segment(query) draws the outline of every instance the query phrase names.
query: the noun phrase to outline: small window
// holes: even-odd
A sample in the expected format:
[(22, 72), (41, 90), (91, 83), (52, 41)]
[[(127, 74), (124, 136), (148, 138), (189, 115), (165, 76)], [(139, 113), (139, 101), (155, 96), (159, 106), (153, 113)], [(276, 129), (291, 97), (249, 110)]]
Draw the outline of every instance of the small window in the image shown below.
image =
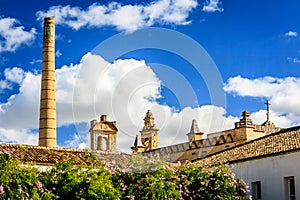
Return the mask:
[(285, 185), (286, 199), (289, 200), (296, 200), (295, 184), (295, 180), (294, 177), (286, 177), (285, 180)]
[(255, 200), (261, 200), (261, 182), (259, 181), (255, 182), (252, 182), (251, 187), (252, 195), (252, 199)]

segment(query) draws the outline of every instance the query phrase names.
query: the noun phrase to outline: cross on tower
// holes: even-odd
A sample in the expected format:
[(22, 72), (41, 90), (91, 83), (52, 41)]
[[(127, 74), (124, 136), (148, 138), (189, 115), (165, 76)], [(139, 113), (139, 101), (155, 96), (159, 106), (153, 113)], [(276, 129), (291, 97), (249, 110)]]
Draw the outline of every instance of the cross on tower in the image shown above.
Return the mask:
[(267, 105), (267, 115), (266, 113), (267, 117), (267, 121), (271, 120), (270, 119), (270, 114), (269, 110), (270, 112), (269, 107), (271, 104), (270, 105), (269, 100), (266, 100), (266, 103), (263, 103)]

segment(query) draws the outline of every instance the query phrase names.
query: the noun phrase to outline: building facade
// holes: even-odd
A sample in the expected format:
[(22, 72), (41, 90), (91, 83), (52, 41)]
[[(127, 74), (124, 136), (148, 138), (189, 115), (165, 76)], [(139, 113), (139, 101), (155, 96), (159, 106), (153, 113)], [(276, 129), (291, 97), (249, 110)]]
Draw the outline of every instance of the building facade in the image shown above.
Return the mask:
[(287, 154), (274, 156), (268, 156), (264, 158), (250, 160), (242, 162), (239, 162), (233, 165), (232, 170), (236, 175), (239, 178), (243, 179), (250, 187), (249, 195), (251, 195), (253, 200), (264, 199), (273, 199), (294, 200), (300, 198), (300, 181), (300, 172), (299, 168), (300, 164), (300, 152), (291, 152)]
[[(147, 147), (148, 143), (144, 142), (149, 138), (156, 141), (158, 140), (158, 129), (155, 127), (153, 114), (148, 110), (146, 114), (145, 120), (145, 126), (143, 127), (143, 131), (141, 131), (142, 143), (146, 148), (140, 149), (139, 148), (139, 152), (143, 152), (144, 155), (159, 155), (164, 158), (171, 162), (181, 162), (195, 160), (206, 156), (244, 143), (264, 136), (268, 134), (273, 133), (281, 129), (277, 127), (267, 118), (267, 120), (264, 124), (260, 125), (254, 124), (250, 117), (250, 113), (246, 110), (242, 112), (242, 116), (240, 120), (234, 124), (234, 128), (214, 133), (207, 134), (207, 138), (203, 138), (204, 133), (200, 131), (199, 127), (196, 120), (192, 121), (190, 132), (187, 133), (187, 142), (182, 143), (158, 148), (156, 145), (155, 148), (151, 148)], [(152, 124), (152, 129), (151, 126), (148, 124)], [(148, 134), (142, 134), (146, 132)]]
[(116, 141), (117, 143), (117, 134), (118, 130), (116, 126), (116, 122), (115, 121), (109, 122), (111, 121), (107, 121), (107, 117), (106, 115), (102, 115), (99, 122), (96, 121), (98, 120), (92, 120), (91, 123), (91, 127), (89, 131), (90, 132), (91, 144), (91, 150), (94, 151), (100, 150), (101, 151), (116, 152), (117, 150)]
[(207, 166), (215, 164), (230, 164), (232, 170), (236, 175), (236, 177), (243, 179), (250, 187), (249, 195), (250, 195), (255, 199), (278, 199), (289, 200), (298, 199), (300, 194), (300, 173), (299, 169), (300, 163), (300, 126), (296, 127), (290, 128), (271, 134), (265, 136), (225, 150), (193, 161), (197, 166)]

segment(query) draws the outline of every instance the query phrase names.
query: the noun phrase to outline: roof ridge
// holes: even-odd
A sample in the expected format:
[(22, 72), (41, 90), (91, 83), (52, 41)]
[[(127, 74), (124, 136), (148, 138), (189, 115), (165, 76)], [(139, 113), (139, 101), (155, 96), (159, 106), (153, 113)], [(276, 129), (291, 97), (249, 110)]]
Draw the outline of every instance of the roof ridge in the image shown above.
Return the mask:
[(80, 149), (76, 148), (60, 147), (49, 147), (33, 145), (24, 144), (20, 144), (4, 143), (0, 143), (0, 146), (9, 146), (13, 147), (15, 146), (28, 148), (39, 149), (46, 149), (57, 150), (61, 150), (73, 152), (75, 151), (82, 152), (91, 151), (88, 149)]
[[(206, 159), (212, 158), (217, 155), (223, 153), (232, 151), (232, 150), (237, 148), (241, 148), (252, 143), (254, 144), (256, 142), (262, 141), (268, 138), (276, 137), (277, 136), (285, 133), (289, 133), (294, 131), (298, 131), (300, 130), (300, 126), (297, 126), (293, 127), (281, 130), (272, 134), (270, 134), (263, 136), (259, 138), (254, 139), (232, 147), (210, 154), (204, 157), (195, 159), (190, 162), (195, 162), (200, 161)], [(248, 159), (270, 155), (273, 155), (279, 153), (294, 151), (300, 148), (295, 148), (293, 149), (289, 149), (283, 150), (279, 152), (272, 153), (268, 153), (264, 155), (258, 155), (251, 157), (251, 155)], [(244, 160), (242, 159), (234, 159), (236, 160), (231, 160), (233, 161)], [(246, 159), (248, 158), (243, 158)]]

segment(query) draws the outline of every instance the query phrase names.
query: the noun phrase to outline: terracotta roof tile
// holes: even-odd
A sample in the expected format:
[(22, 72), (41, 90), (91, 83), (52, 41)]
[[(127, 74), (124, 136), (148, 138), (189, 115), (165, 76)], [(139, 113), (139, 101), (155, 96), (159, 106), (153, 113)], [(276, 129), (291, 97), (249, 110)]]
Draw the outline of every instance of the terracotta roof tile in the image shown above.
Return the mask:
[(300, 151), (300, 126), (295, 127), (282, 130), (276, 133), (265, 136), (242, 144), (225, 150), (214, 154), (209, 155), (203, 158), (193, 161), (195, 163), (201, 166), (214, 164), (221, 163), (233, 163), (257, 158), (262, 157), (272, 156), (287, 153), (293, 151)]
[(118, 163), (122, 163), (127, 159), (129, 155), (124, 153), (113, 153), (101, 151), (92, 151), (85, 149), (59, 148), (61, 147), (51, 148), (47, 147), (26, 145), (18, 144), (10, 144), (0, 143), (0, 152), (7, 154), (11, 157), (15, 158), (19, 160), (24, 164), (47, 165), (53, 165), (67, 158), (74, 158), (77, 164), (84, 163), (89, 163), (92, 161), (89, 159), (93, 158), (105, 164), (110, 163), (114, 160), (120, 162)]
[(8, 144), (0, 143), (0, 152), (7, 154), (11, 157), (19, 159), (21, 162), (26, 163), (30, 163), (40, 165), (49, 165), (54, 164), (66, 158), (75, 158), (76, 162), (79, 163), (86, 162), (88, 161), (87, 156), (91, 155), (90, 154), (87, 150), (78, 149), (62, 148), (52, 148), (37, 146), (24, 145), (16, 144)]

